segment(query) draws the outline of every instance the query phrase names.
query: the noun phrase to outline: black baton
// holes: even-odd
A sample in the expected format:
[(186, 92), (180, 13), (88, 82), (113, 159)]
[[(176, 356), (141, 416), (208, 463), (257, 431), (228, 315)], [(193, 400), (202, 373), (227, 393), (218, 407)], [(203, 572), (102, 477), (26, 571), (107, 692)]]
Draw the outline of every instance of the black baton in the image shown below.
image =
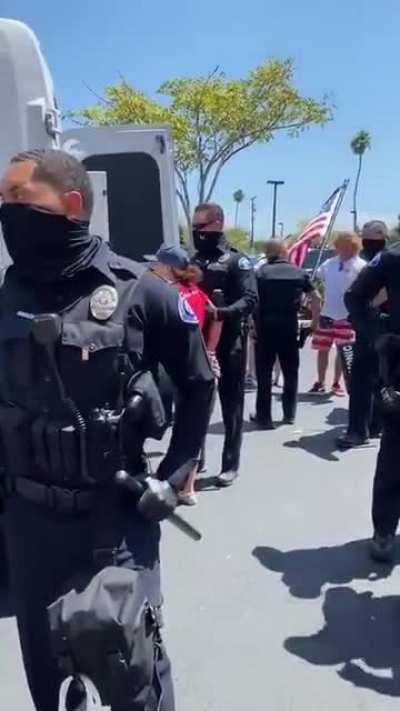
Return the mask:
[[(118, 470), (115, 475), (115, 483), (122, 488), (124, 488), (137, 496), (141, 496), (145, 490), (144, 486), (136, 478), (132, 476), (125, 470)], [(193, 540), (197, 542), (201, 540), (202, 534), (193, 526), (178, 514), (173, 512), (165, 519), (168, 521)]]

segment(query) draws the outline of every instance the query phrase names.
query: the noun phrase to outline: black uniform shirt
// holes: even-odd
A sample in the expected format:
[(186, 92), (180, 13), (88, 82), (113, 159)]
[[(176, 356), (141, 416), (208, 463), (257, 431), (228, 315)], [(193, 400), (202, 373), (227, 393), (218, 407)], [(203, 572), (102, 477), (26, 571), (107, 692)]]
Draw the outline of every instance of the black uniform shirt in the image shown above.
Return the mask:
[(212, 253), (205, 255), (198, 252), (194, 255), (193, 261), (202, 269), (203, 275), (201, 287), (211, 299), (214, 289), (222, 290), (225, 304), (224, 315), (224, 329), (237, 326), (241, 321), (251, 314), (257, 302), (257, 292), (254, 272), (250, 260), (245, 256), (225, 243), (218, 246)]
[[(384, 329), (396, 334), (400, 334), (400, 245), (380, 253), (370, 261), (366, 267), (362, 270), (345, 295), (345, 303), (349, 313), (351, 321), (357, 330), (370, 340), (375, 340), (383, 330), (382, 326), (383, 319), (385, 323)], [(387, 318), (381, 311), (371, 307), (371, 302), (382, 288), (386, 289), (388, 298), (385, 306), (388, 316)]]
[[(214, 381), (196, 319), (185, 308), (176, 290), (127, 258), (118, 256), (104, 243), (88, 268), (56, 284), (32, 283), (19, 278), (13, 265), (8, 269), (1, 292), (0, 310), (0, 397), (3, 402), (15, 403), (34, 413), (47, 412), (57, 398), (57, 388), (43, 358), (39, 357), (32, 341), (30, 315), (47, 312), (60, 313), (63, 321), (61, 340), (55, 353), (67, 394), (84, 414), (95, 407), (114, 406), (120, 384), (116, 355), (122, 351), (127, 352), (134, 369), (148, 368), (161, 361), (182, 395), (181, 415), (177, 417), (169, 450), (161, 468), (163, 477), (178, 476), (182, 466), (187, 471), (196, 456), (207, 426), (210, 400)], [(109, 319), (96, 319), (95, 297), (96, 289), (109, 285), (118, 294), (118, 306)]]
[(297, 326), (297, 314), (301, 304), (301, 298), (304, 293), (310, 293), (313, 289), (309, 276), (305, 271), (281, 259), (275, 259), (259, 267), (256, 272), (259, 300), (259, 316), (261, 323), (266, 320), (278, 319)]

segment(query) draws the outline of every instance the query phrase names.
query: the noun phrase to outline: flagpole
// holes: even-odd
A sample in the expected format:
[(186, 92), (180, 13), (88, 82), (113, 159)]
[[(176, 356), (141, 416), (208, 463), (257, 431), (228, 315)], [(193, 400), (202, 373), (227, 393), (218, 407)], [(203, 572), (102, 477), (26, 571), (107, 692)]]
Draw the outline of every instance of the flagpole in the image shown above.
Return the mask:
[(333, 228), (335, 222), (340, 209), (348, 186), (350, 181), (347, 178), (343, 183), (341, 187), (341, 193), (337, 202), (334, 210), (331, 217), (325, 236), (320, 249), (316, 263), (314, 267), (311, 275), (311, 279), (313, 280), (321, 262), (323, 252), (325, 249), (331, 235)]

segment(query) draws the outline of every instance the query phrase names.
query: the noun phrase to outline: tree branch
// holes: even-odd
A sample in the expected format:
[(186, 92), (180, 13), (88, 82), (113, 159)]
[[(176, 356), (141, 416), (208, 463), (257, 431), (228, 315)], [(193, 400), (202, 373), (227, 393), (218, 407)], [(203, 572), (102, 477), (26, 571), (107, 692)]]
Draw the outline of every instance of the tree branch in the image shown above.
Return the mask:
[(187, 220), (188, 222), (190, 219), (190, 205), (188, 205), (186, 200), (182, 192), (178, 189), (176, 189), (176, 192), (179, 199)]
[(249, 140), (246, 141), (231, 153), (228, 151), (240, 140), (245, 140), (245, 135), (238, 135), (221, 146), (209, 162), (205, 172), (209, 173), (211, 169), (218, 161), (222, 159), (225, 161), (244, 148), (248, 147), (258, 140), (261, 136), (267, 132), (271, 132), (294, 129), (296, 128), (300, 129), (309, 123), (309, 121), (303, 121), (299, 122), (295, 122), (274, 126), (270, 125), (266, 125), (255, 131), (246, 134)]
[[(190, 219), (190, 197), (187, 185), (187, 180), (178, 167), (175, 164), (175, 171), (178, 177), (181, 187), (181, 191), (176, 190), (182, 202), (182, 205), (186, 205), (185, 212), (186, 216), (189, 221)], [(187, 210), (188, 214), (186, 214)]]
[(112, 104), (112, 102), (106, 99), (102, 96), (98, 94), (83, 80), (82, 81), (82, 82), (86, 89), (96, 98), (102, 103), (107, 106), (113, 105)]
[(209, 202), (211, 198), (221, 171), (224, 166), (226, 162), (227, 161), (221, 160), (215, 171), (209, 188), (207, 192), (207, 196), (206, 197), (205, 202)]

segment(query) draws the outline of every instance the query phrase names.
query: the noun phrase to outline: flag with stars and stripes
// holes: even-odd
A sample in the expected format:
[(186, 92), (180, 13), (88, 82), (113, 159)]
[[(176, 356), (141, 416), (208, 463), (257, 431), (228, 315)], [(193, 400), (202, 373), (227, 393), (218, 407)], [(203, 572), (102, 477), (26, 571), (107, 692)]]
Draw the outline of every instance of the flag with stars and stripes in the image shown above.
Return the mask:
[(323, 240), (332, 226), (345, 191), (347, 187), (346, 182), (343, 185), (336, 189), (323, 205), (320, 212), (314, 219), (310, 221), (294, 243), (288, 250), (289, 261), (299, 267), (302, 267), (310, 247), (315, 240)]

